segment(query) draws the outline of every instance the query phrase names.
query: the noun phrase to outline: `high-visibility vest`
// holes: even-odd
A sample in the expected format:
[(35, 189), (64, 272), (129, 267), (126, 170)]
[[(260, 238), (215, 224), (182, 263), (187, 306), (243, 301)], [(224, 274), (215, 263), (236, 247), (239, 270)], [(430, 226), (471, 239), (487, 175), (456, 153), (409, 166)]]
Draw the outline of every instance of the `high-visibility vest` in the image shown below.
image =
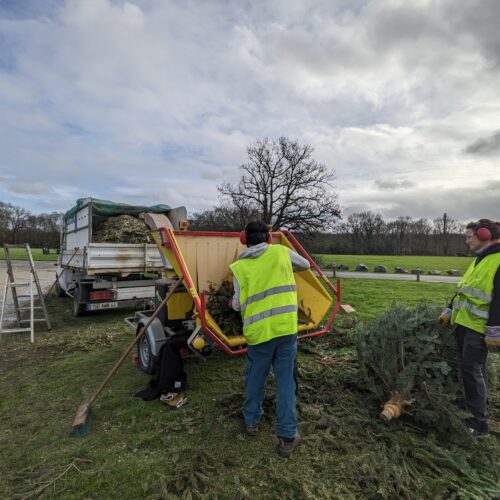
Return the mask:
[(457, 294), (453, 301), (453, 308), (451, 320), (452, 324), (459, 324), (478, 332), (484, 334), (488, 319), (494, 284), (494, 278), (500, 265), (500, 253), (494, 253), (483, 258), (476, 266), (473, 261), (457, 286)]
[(259, 344), (275, 338), (296, 333), (298, 321), (297, 312), (297, 300), (296, 285), (293, 273), (290, 256), (287, 248), (281, 245), (271, 245), (258, 257), (240, 259), (231, 264), (230, 267), (239, 284), (241, 312), (243, 321), (243, 333), (248, 344), (253, 345)]

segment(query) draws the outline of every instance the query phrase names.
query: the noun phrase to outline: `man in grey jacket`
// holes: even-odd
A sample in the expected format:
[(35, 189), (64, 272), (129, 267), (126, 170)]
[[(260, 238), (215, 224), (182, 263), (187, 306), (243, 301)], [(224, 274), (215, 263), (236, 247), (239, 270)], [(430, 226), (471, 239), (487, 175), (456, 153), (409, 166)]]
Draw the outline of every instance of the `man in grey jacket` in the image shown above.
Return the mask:
[(296, 399), (296, 381), (294, 376), (297, 335), (297, 298), (295, 281), (293, 271), (302, 271), (308, 269), (310, 265), (308, 261), (289, 249), (280, 245), (270, 245), (269, 231), (265, 223), (259, 222), (250, 222), (245, 229), (245, 241), (248, 248), (242, 252), (231, 266), (234, 276), (234, 293), (231, 303), (234, 310), (241, 311), (243, 318), (243, 332), (247, 341), (247, 365), (245, 381), (245, 395), (244, 412), (245, 428), (248, 435), (255, 436), (258, 431), (258, 425), (263, 413), (262, 408), (266, 382), (269, 371), (272, 365), (275, 378), (277, 391), (276, 412), (276, 431), (278, 438), (278, 452), (281, 456), (288, 457), (300, 442), (295, 411)]

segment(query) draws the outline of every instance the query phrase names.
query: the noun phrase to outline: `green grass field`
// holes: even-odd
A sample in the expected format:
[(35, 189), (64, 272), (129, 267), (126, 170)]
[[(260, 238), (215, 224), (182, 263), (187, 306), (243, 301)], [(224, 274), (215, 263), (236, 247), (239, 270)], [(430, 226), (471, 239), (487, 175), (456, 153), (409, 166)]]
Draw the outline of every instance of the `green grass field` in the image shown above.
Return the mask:
[(349, 271), (354, 271), (357, 264), (362, 263), (366, 265), (371, 272), (375, 266), (380, 265), (386, 266), (388, 272), (394, 272), (395, 267), (401, 267), (409, 271), (419, 267), (426, 272), (433, 270), (439, 270), (444, 273), (449, 269), (457, 269), (464, 273), (469, 265), (472, 261), (474, 257), (450, 257), (428, 256), (390, 256), (368, 255), (331, 255), (319, 254), (315, 255), (326, 265), (333, 262), (337, 265), (344, 264), (349, 266)]
[[(445, 257), (423, 256), (389, 256), (367, 255), (328, 255), (320, 254), (315, 256), (319, 258), (326, 265), (332, 262), (348, 265), (350, 271), (353, 271), (357, 263), (365, 263), (371, 272), (376, 265), (382, 265), (386, 266), (389, 272), (393, 272), (396, 266), (403, 267), (409, 271), (419, 266), (427, 272), (434, 269), (442, 271), (444, 273), (449, 269), (457, 269), (464, 273), (473, 258), (471, 257)], [(35, 260), (57, 261), (57, 254), (55, 249), (51, 249), (49, 255), (43, 255), (41, 248), (32, 248), (33, 256)], [(22, 249), (11, 249), (12, 258), (16, 260), (26, 260), (26, 252)], [(0, 247), (0, 260), (4, 259), (4, 250)]]
[(350, 305), (356, 309), (356, 316), (362, 319), (367, 319), (381, 312), (395, 302), (402, 302), (408, 305), (414, 305), (421, 301), (426, 300), (445, 306), (449, 303), (453, 295), (456, 285), (444, 283), (431, 283), (411, 281), (383, 280), (346, 278), (341, 280), (342, 302)]
[[(50, 254), (44, 255), (41, 248), (31, 248), (32, 253), (34, 261), (56, 261), (58, 256), (55, 249), (50, 249)], [(27, 251), (23, 248), (13, 248), (9, 249), (12, 260), (27, 260)], [(5, 260), (5, 256), (3, 246), (0, 250), (0, 260)]]
[[(418, 428), (409, 417), (388, 426), (378, 419), (381, 404), (343, 381), (340, 376), (348, 371), (356, 374), (352, 349), (337, 349), (329, 344), (332, 334), (299, 346), (300, 385), (299, 418), (303, 442), (289, 460), (277, 456), (272, 417), (265, 418), (255, 439), (242, 434), (241, 409), (245, 360), (215, 353), (206, 362), (192, 358), (185, 363), (188, 376), (187, 405), (176, 411), (168, 410), (158, 401), (144, 402), (132, 395), (145, 387), (150, 377), (136, 370), (128, 359), (96, 403), (92, 430), (84, 439), (71, 436), (71, 424), (78, 406), (87, 400), (131, 341), (134, 332), (122, 320), (130, 311), (108, 312), (76, 319), (71, 314), (71, 299), (50, 298), (49, 307), (53, 329), (50, 333), (40, 330), (32, 347), (26, 335), (4, 336), (0, 345), (0, 498), (123, 498), (168, 499), (175, 498), (270, 499), (361, 498), (499, 498), (497, 467), (500, 449), (496, 435), (466, 447), (461, 441)], [(442, 304), (451, 294), (454, 286), (446, 284), (347, 279), (342, 284), (344, 301), (357, 309), (354, 316), (339, 316), (333, 326), (345, 329), (358, 318), (366, 320), (396, 300), (411, 305), (422, 299)], [(313, 350), (319, 348), (340, 361), (332, 366), (320, 365)], [(265, 408), (272, 408), (273, 385), (271, 381)], [(499, 404), (491, 412), (498, 419)]]

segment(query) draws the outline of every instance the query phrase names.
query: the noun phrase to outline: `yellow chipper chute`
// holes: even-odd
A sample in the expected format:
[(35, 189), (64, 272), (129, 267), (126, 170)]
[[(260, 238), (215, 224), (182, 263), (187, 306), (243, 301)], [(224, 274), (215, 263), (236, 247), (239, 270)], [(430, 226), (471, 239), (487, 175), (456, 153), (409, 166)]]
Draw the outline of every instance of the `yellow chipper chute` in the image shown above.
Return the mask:
[[(210, 286), (217, 288), (231, 277), (229, 266), (246, 247), (240, 241), (238, 232), (227, 232), (174, 231), (171, 227), (159, 227), (156, 221), (156, 228), (151, 233), (164, 259), (165, 265), (170, 264), (176, 276), (183, 278), (185, 287), (172, 296), (168, 305), (169, 319), (185, 317), (191, 310), (196, 327), (188, 343), (196, 348), (204, 345), (199, 337), (203, 337), (222, 348), (228, 355), (238, 355), (246, 352), (244, 335), (228, 336), (221, 329), (207, 309), (206, 296)], [(272, 244), (281, 244), (299, 253), (311, 263), (310, 270), (295, 273), (298, 299), (298, 325), (299, 339), (319, 335), (328, 332), (331, 324), (340, 307), (341, 300), (340, 281), (334, 287), (289, 231), (272, 232)], [(149, 220), (150, 227), (155, 225)]]

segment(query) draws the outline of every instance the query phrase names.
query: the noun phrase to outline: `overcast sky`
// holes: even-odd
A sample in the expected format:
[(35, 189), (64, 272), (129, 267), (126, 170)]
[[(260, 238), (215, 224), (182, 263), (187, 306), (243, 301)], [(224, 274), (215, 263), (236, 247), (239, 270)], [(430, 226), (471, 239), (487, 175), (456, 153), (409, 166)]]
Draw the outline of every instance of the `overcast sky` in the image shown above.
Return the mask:
[(335, 188), (344, 214), (370, 209), (390, 219), (401, 215), (434, 219), (446, 211), (453, 218), (466, 221), (484, 216), (500, 219), (500, 0), (296, 0), (241, 1), (174, 0), (0, 0), (0, 200), (37, 212), (68, 210), (77, 198), (89, 196), (134, 204), (162, 203), (186, 206), (190, 212), (208, 209), (218, 202), (217, 184), (239, 179), (238, 166), (246, 160), (246, 147), (258, 138), (286, 136), (314, 146), (314, 158), (336, 172)]

